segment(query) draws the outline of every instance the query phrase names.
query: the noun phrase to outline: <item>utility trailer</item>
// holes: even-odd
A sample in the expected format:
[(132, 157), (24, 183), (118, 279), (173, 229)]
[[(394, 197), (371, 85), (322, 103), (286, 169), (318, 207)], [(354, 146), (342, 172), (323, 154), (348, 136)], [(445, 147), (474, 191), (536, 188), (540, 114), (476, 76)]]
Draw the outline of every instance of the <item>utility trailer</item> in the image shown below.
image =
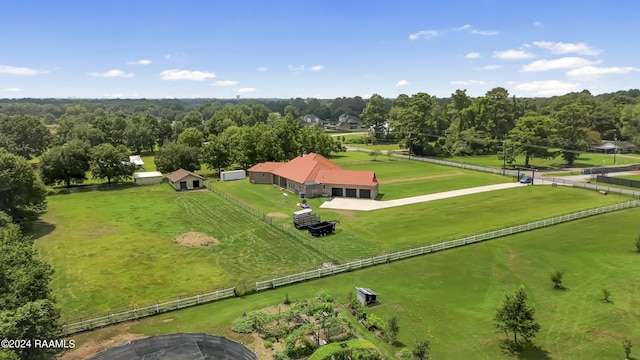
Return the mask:
[(309, 226), (317, 224), (321, 222), (319, 215), (313, 214), (312, 209), (303, 209), (293, 213), (293, 222), (294, 226), (298, 229), (307, 229)]
[(324, 236), (332, 234), (335, 230), (336, 224), (340, 222), (336, 220), (331, 220), (329, 221), (325, 221), (314, 225), (308, 226), (308, 231), (312, 236), (317, 237)]

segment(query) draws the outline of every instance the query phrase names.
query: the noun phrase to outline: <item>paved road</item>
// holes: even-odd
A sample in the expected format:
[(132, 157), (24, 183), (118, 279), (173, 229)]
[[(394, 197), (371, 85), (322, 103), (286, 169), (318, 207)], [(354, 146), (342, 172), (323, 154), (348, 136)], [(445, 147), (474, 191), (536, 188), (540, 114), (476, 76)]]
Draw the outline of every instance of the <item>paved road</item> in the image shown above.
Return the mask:
[(367, 211), (376, 210), (418, 203), (426, 202), (443, 199), (467, 195), (479, 193), (512, 188), (526, 186), (526, 184), (514, 183), (505, 183), (457, 190), (437, 193), (384, 201), (379, 201), (368, 199), (359, 199), (338, 197), (325, 201), (319, 208), (332, 209)]

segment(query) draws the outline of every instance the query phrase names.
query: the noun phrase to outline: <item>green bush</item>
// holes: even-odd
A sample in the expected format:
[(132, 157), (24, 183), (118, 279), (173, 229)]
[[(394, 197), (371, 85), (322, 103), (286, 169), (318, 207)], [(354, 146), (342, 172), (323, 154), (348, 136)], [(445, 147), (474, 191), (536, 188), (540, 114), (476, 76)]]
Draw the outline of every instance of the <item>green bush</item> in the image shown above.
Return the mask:
[(269, 349), (273, 347), (273, 342), (268, 340), (265, 340), (264, 343), (264, 347)]
[(412, 357), (412, 351), (407, 348), (403, 348), (399, 353), (401, 359), (411, 359)]
[(372, 313), (371, 312), (366, 318), (363, 324), (367, 329), (371, 330), (378, 329), (376, 330), (381, 330), (385, 329), (385, 323), (383, 319)]

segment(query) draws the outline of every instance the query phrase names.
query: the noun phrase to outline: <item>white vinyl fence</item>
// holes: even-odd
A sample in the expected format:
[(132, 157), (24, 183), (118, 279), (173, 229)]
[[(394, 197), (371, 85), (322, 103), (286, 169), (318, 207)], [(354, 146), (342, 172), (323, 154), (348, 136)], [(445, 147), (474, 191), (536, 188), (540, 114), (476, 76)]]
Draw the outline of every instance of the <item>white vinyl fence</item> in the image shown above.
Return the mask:
[(411, 257), (444, 250), (469, 244), (550, 226), (596, 215), (640, 206), (640, 199), (581, 211), (524, 224), (470, 236), (412, 249), (386, 254), (333, 266), (290, 275), (256, 283), (256, 291), (274, 288), (307, 280), (336, 274), (348, 271), (385, 263)]
[(150, 316), (162, 313), (228, 298), (235, 296), (235, 287), (227, 289), (180, 299), (168, 302), (156, 304), (137, 309), (133, 309), (125, 312), (115, 313), (100, 317), (74, 323), (66, 324), (62, 325), (62, 335), (65, 336), (72, 334), (90, 330), (101, 327)]

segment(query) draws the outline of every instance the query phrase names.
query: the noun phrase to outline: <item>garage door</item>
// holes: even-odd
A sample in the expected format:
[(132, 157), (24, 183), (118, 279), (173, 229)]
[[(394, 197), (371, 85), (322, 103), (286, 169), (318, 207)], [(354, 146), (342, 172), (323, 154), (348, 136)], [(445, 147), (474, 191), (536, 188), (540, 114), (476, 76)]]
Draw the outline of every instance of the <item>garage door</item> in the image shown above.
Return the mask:
[(360, 189), (360, 198), (367, 198), (367, 199), (371, 197), (371, 190), (367, 189)]
[(343, 196), (343, 189), (341, 188), (332, 188), (332, 196), (336, 196), (341, 197)]
[(348, 189), (347, 187), (346, 192), (346, 197), (352, 198), (356, 198), (357, 197), (356, 193), (356, 189)]

